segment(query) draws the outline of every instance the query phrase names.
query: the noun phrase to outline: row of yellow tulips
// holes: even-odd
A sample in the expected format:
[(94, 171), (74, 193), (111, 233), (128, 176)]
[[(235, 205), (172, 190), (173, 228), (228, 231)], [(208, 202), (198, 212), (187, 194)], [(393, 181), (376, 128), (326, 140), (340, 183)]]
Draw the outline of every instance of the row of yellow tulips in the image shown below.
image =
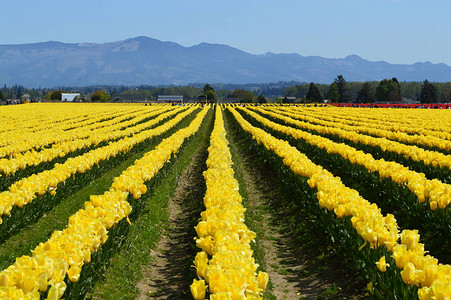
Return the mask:
[[(323, 137), (311, 134), (307, 132), (291, 127), (281, 125), (271, 121), (247, 109), (243, 110), (264, 125), (275, 130), (291, 136), (297, 139), (302, 139), (314, 146), (324, 149), (329, 153), (337, 153), (354, 164), (358, 164), (363, 166), (370, 172), (378, 172), (381, 178), (391, 178), (391, 180), (401, 185), (405, 185), (417, 196), (420, 203), (424, 202), (428, 198), (431, 209), (435, 210), (437, 206), (443, 209), (451, 203), (451, 185), (442, 182), (436, 179), (432, 180), (426, 179), (424, 173), (418, 173), (398, 163), (381, 159), (376, 159), (370, 154), (359, 151), (352, 147), (342, 143), (337, 143)], [(265, 109), (265, 114), (288, 123), (290, 118)]]
[(129, 127), (123, 130), (119, 130), (122, 126), (122, 124), (117, 124), (112, 128), (107, 128), (103, 130), (91, 132), (88, 137), (71, 139), (64, 142), (52, 145), (52, 147), (44, 149), (40, 151), (32, 150), (24, 153), (20, 153), (9, 159), (4, 158), (0, 159), (0, 174), (4, 174), (6, 175), (13, 174), (20, 169), (24, 169), (29, 166), (36, 166), (43, 162), (49, 162), (59, 157), (63, 157), (72, 152), (92, 146), (94, 146), (102, 142), (125, 137), (134, 134), (143, 130), (160, 122), (164, 119), (179, 112), (183, 108), (178, 108), (162, 114), (158, 111), (153, 111), (152, 116), (159, 115), (158, 117), (144, 123), (139, 124), (135, 126)]
[[(5, 111), (4, 119), (0, 121), (1, 125), (7, 127), (13, 127), (13, 129), (8, 131), (2, 131), (0, 134), (0, 146), (4, 146), (16, 143), (21, 140), (21, 136), (51, 132), (59, 133), (75, 127), (83, 129), (86, 126), (101, 126), (103, 120), (118, 117), (127, 113), (135, 113), (144, 108), (144, 107), (113, 106), (108, 109), (96, 106), (80, 106), (78, 107), (54, 104), (50, 106), (49, 105), (29, 104), (34, 109), (43, 113), (40, 116), (27, 111), (25, 107), (21, 106), (22, 110), (18, 111), (11, 109), (11, 111)], [(59, 113), (58, 116), (53, 115), (56, 107)], [(50, 134), (48, 138), (52, 138), (53, 134)], [(30, 120), (29, 114), (34, 117)]]
[[(340, 179), (321, 167), (315, 164), (287, 142), (273, 137), (264, 131), (251, 125), (233, 108), (229, 108), (243, 129), (251, 134), (254, 139), (283, 159), (283, 163), (287, 166), (296, 174), (308, 178), (309, 187), (317, 189), (317, 196), (320, 206), (334, 212), (338, 217), (349, 216), (354, 227), (359, 235), (374, 248), (384, 246), (392, 253), (398, 267), (403, 269), (401, 273), (403, 280), (408, 284), (415, 284), (420, 287), (418, 295), (422, 299), (446, 299), (451, 296), (451, 266), (438, 263), (437, 259), (425, 254), (424, 245), (419, 242), (418, 232), (414, 230), (404, 230), (400, 234), (394, 216), (390, 214), (384, 216), (376, 204), (372, 204), (360, 196), (358, 192), (343, 185)], [(377, 263), (381, 271), (386, 267), (383, 259)]]
[[(449, 111), (444, 110), (404, 109), (392, 109), (388, 108), (375, 110), (362, 108), (348, 108), (329, 106), (326, 111), (333, 115), (346, 119), (358, 121), (362, 123), (370, 123), (374, 125), (382, 124), (386, 126), (392, 126), (394, 131), (402, 131), (413, 134), (417, 133), (421, 134), (423, 130), (431, 132), (444, 133), (448, 138), (451, 133), (451, 129), (446, 124), (451, 121)], [(304, 110), (309, 110), (313, 115), (317, 112), (324, 112), (324, 110), (319, 107), (309, 107)]]
[(34, 200), (38, 195), (42, 195), (49, 191), (56, 193), (57, 185), (65, 181), (73, 175), (77, 173), (83, 173), (90, 169), (99, 162), (115, 156), (120, 153), (126, 153), (135, 145), (160, 134), (165, 132), (176, 125), (184, 118), (195, 110), (194, 106), (179, 114), (169, 121), (160, 126), (150, 130), (146, 130), (103, 147), (97, 148), (77, 157), (70, 158), (62, 164), (56, 164), (54, 168), (31, 176), (20, 180), (15, 183), (6, 191), (0, 193), (0, 225), (2, 215), (10, 213), (11, 209), (15, 206), (21, 207)]
[[(53, 124), (65, 123), (70, 128), (75, 124), (82, 122), (86, 125), (88, 120), (102, 116), (106, 120), (110, 116), (122, 113), (145, 110), (142, 104), (128, 104), (122, 103), (118, 104), (106, 103), (86, 103), (82, 104), (74, 103), (32, 103), (32, 104), (16, 106), (6, 106), (0, 107), (1, 118), (0, 119), (0, 124), (5, 126), (5, 130), (2, 134), (8, 131), (23, 130), (27, 129), (33, 131), (45, 130), (52, 127)], [(55, 114), (55, 107), (58, 111), (58, 114)], [(168, 104), (157, 104), (166, 106)]]
[(37, 104), (32, 104), (26, 106), (0, 107), (1, 116), (0, 119), (0, 124), (4, 130), (0, 133), (0, 137), (12, 131), (23, 130), (39, 130), (42, 128), (50, 128), (49, 126), (54, 123), (77, 122), (91, 118), (100, 114), (107, 114), (106, 110), (102, 113), (93, 108), (88, 112), (83, 108), (79, 111), (75, 111), (74, 107), (64, 106), (60, 107), (62, 114), (55, 115), (54, 113), (51, 113), (51, 107), (56, 104), (47, 104), (39, 103)]
[[(419, 134), (412, 135), (404, 132), (383, 129), (381, 126), (376, 127), (370, 126), (366, 123), (364, 123), (357, 125), (349, 125), (339, 120), (333, 121), (335, 117), (328, 118), (324, 116), (320, 118), (315, 115), (308, 115), (299, 111), (297, 119), (301, 119), (305, 121), (325, 126), (339, 128), (344, 130), (367, 134), (374, 136), (381, 137), (405, 143), (414, 144), (420, 146), (434, 147), (448, 151), (451, 151), (451, 141), (447, 140), (440, 136), (435, 136), (428, 133), (419, 135)], [(289, 110), (286, 108), (282, 108), (279, 112), (291, 112), (294, 110)]]
[[(425, 150), (416, 146), (412, 146), (389, 140), (385, 138), (379, 138), (361, 134), (354, 132), (332, 127), (312, 124), (311, 123), (295, 120), (298, 116), (297, 114), (285, 112), (284, 115), (290, 117), (287, 122), (297, 127), (318, 132), (322, 134), (331, 134), (350, 141), (381, 148), (383, 150), (399, 154), (418, 162), (422, 162), (426, 165), (439, 166), (443, 168), (447, 168), (451, 170), (451, 155), (446, 155), (442, 153), (434, 151)], [(264, 112), (261, 108), (257, 110)]]
[[(118, 130), (124, 127), (130, 126), (141, 121), (147, 115), (141, 116), (135, 112), (124, 114), (122, 113), (116, 117), (111, 117), (111, 119), (107, 121), (101, 121), (106, 118), (104, 116), (88, 120), (89, 124), (85, 125), (75, 124), (71, 126), (77, 126), (77, 127), (69, 130), (63, 129), (67, 124), (55, 124), (51, 130), (27, 132), (26, 131), (11, 133), (13, 137), (10, 144), (2, 147), (0, 147), (0, 156), (3, 157), (7, 156), (14, 157), (21, 156), (21, 153), (27, 151), (36, 152), (40, 151), (39, 148), (50, 145), (54, 146), (65, 142), (70, 142), (75, 140), (86, 139), (98, 134), (100, 135), (105, 134), (105, 132)], [(124, 121), (131, 118), (134, 120)], [(150, 116), (154, 114), (153, 110)]]
[(228, 146), (222, 113), (222, 109), (218, 107), (216, 111), (214, 127), (210, 139), (209, 155), (207, 161), (207, 169), (204, 173), (207, 188), (204, 200), (206, 210), (201, 213), (201, 220), (196, 227), (197, 236), (196, 245), (203, 250), (197, 254), (194, 261), (198, 276), (205, 279), (194, 280), (191, 289), (194, 299), (200, 300), (205, 298), (207, 283), (211, 299), (262, 299), (261, 293), (266, 287), (268, 280), (268, 273), (262, 272), (256, 273), (258, 266), (255, 262), (251, 248), (249, 243), (257, 236), (254, 232), (249, 230), (244, 223), (244, 216), (245, 208), (241, 205), (242, 200), (237, 181), (234, 177), (231, 154)]
[(116, 178), (110, 190), (101, 195), (92, 195), (83, 208), (72, 216), (66, 229), (54, 232), (49, 240), (38, 245), (32, 252), (32, 256), (23, 256), (17, 259), (15, 263), (0, 273), (0, 299), (39, 299), (39, 292), (47, 292), (47, 299), (61, 299), (67, 286), (63, 279), (67, 276), (72, 283), (78, 280), (84, 264), (91, 262), (91, 256), (108, 238), (108, 230), (120, 221), (128, 216), (132, 209), (127, 200), (128, 195), (138, 198), (148, 190), (144, 183), (152, 178), (181, 146), (186, 139), (197, 132), (209, 108), (204, 108), (189, 126), (180, 130), (162, 142), (153, 150), (146, 154)]
[[(424, 120), (429, 117), (424, 114), (424, 110), (421, 110), (421, 118), (412, 123), (412, 110), (409, 110), (409, 114), (400, 116), (396, 114), (392, 114), (395, 119), (390, 118), (391, 114), (385, 114), (381, 113), (381, 110), (370, 110), (368, 115), (363, 115), (361, 110), (353, 110), (349, 109), (344, 112), (337, 108), (330, 106), (326, 109), (308, 109), (301, 107), (296, 108), (299, 112), (308, 116), (312, 116), (329, 121), (337, 122), (353, 126), (364, 126), (368, 128), (373, 128), (382, 129), (387, 131), (400, 132), (414, 135), (427, 136), (432, 136), (447, 140), (451, 140), (451, 133), (440, 130), (439, 126), (424, 127)], [(436, 116), (440, 118), (439, 122), (445, 124), (446, 120), (443, 120), (443, 114)], [(404, 120), (411, 123), (400, 123)], [(393, 110), (388, 110), (389, 112), (393, 112)], [(381, 115), (385, 118), (381, 119)]]
[[(152, 109), (148, 111), (132, 112), (124, 114), (123, 112), (115, 116), (110, 116), (111, 120), (101, 121), (106, 118), (104, 116), (88, 120), (89, 124), (83, 125), (79, 123), (71, 125), (73, 129), (68, 130), (63, 128), (68, 124), (54, 124), (53, 128), (44, 131), (30, 132), (23, 131), (14, 133), (10, 144), (0, 148), (0, 157), (11, 156), (15, 157), (26, 151), (35, 151), (41, 147), (50, 145), (54, 146), (61, 143), (82, 139), (87, 139), (93, 136), (99, 135), (103, 135), (107, 132), (117, 131), (122, 128), (128, 127), (156, 114), (156, 109)], [(134, 118), (131, 120), (127, 119)]]

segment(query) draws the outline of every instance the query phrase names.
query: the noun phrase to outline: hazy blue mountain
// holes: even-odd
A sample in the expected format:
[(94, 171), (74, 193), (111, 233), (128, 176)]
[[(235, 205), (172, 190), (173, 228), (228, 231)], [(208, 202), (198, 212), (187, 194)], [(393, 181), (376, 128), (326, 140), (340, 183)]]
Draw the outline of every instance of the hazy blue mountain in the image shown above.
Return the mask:
[(191, 47), (185, 47), (173, 42), (165, 42), (146, 37), (138, 37), (120, 41), (102, 44), (88, 43), (71, 44), (51, 41), (40, 43), (17, 45), (0, 45), (0, 84), (21, 84), (29, 87), (78, 86), (101, 84), (123, 85), (158, 84), (173, 84), (180, 85), (195, 82), (226, 83), (246, 83), (288, 81), (330, 83), (338, 74), (342, 74), (347, 81), (363, 81), (397, 77), (399, 81), (422, 81), (426, 79), (440, 82), (451, 81), (451, 67), (445, 64), (417, 63), (412, 65), (390, 64), (386, 62), (374, 62), (363, 59), (356, 55), (350, 55), (343, 59), (331, 59), (315, 56), (302, 56), (298, 54), (280, 54), (268, 53), (261, 55), (253, 55), (226, 45), (202, 43)]

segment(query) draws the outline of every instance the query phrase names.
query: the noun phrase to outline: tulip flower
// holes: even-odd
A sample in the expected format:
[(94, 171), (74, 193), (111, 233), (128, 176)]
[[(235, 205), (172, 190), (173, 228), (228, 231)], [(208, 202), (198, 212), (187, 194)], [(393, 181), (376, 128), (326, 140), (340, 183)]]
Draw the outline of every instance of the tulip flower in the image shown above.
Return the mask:
[(376, 264), (378, 268), (381, 272), (386, 272), (386, 268), (390, 266), (390, 265), (386, 263), (385, 255), (384, 257), (383, 255), (377, 263), (376, 261)]
[(194, 279), (192, 284), (190, 285), (190, 289), (193, 296), (195, 300), (203, 300), (205, 297), (206, 292), (206, 288), (205, 281), (203, 280), (198, 280)]

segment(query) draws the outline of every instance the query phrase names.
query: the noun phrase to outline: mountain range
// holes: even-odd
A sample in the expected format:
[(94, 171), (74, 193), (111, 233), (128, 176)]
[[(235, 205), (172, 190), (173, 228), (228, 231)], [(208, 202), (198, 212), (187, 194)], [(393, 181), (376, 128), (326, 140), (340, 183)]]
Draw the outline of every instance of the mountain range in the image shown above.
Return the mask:
[(249, 83), (287, 81), (329, 83), (340, 73), (348, 81), (366, 81), (397, 77), (399, 81), (421, 81), (425, 80), (441, 82), (451, 81), (451, 67), (443, 63), (435, 64), (429, 62), (410, 64), (392, 64), (381, 61), (368, 61), (356, 55), (351, 55), (341, 59), (333, 59), (316, 56), (304, 56), (297, 54), (280, 54), (268, 53), (260, 55), (254, 55), (226, 45), (203, 43), (188, 47), (175, 43), (141, 36), (120, 41), (105, 43), (64, 43), (52, 41), (39, 43), (14, 45), (0, 45), (0, 84), (19, 84), (30, 87), (81, 86), (102, 84), (115, 85), (183, 85), (196, 82), (223, 83), (235, 83), (240, 84)]

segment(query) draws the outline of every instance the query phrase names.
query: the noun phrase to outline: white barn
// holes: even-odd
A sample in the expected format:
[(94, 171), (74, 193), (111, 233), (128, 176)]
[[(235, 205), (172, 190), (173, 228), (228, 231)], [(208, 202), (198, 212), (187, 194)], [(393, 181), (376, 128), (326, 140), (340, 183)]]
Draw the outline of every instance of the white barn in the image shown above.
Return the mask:
[(158, 101), (169, 103), (174, 103), (172, 102), (179, 103), (183, 103), (183, 96), (181, 95), (158, 95)]
[(77, 96), (80, 97), (80, 93), (62, 93), (61, 96), (61, 101), (66, 102), (73, 102)]

